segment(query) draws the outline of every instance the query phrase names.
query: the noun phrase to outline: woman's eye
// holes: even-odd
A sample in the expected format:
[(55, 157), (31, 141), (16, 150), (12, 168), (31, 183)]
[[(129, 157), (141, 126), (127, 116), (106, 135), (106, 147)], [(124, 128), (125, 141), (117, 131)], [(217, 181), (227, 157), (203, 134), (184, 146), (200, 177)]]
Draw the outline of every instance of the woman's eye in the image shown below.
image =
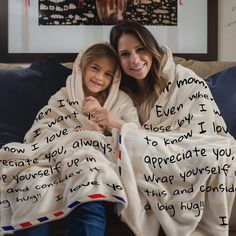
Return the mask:
[(120, 54), (120, 57), (128, 57), (129, 55), (129, 53), (128, 52), (124, 52)]
[(146, 50), (145, 49), (144, 47), (139, 47), (138, 49), (137, 47), (137, 52), (141, 52)]

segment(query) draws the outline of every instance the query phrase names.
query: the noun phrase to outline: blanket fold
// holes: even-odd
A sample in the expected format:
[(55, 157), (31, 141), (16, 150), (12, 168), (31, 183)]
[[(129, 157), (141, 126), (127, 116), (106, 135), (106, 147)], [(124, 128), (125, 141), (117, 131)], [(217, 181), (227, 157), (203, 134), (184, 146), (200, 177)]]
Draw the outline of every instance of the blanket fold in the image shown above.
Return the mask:
[(166, 47), (167, 61), (163, 69), (164, 76), (168, 78), (167, 85), (152, 109), (149, 118), (144, 124), (142, 130), (131, 124), (126, 124), (121, 131), (120, 146), (121, 157), (119, 161), (122, 182), (127, 194), (128, 207), (119, 210), (123, 220), (132, 228), (136, 235), (157, 236), (160, 225), (168, 236), (191, 235), (228, 235), (228, 225), (236, 190), (235, 179), (236, 163), (235, 165), (236, 142), (230, 135), (206, 83), (190, 70), (180, 65), (175, 65), (170, 50)]
[[(0, 151), (0, 187), (1, 193), (0, 204), (0, 234), (9, 233), (16, 230), (25, 228), (64, 217), (80, 204), (85, 202), (97, 200), (114, 202), (118, 204), (125, 205), (127, 199), (118, 173), (118, 169), (116, 164), (118, 153), (118, 146), (119, 132), (115, 129), (111, 129), (112, 136), (105, 136), (102, 132), (92, 131), (94, 124), (87, 115), (82, 114), (82, 108), (84, 97), (81, 75), (80, 71), (73, 71), (66, 81), (66, 87), (62, 88), (54, 95), (50, 99), (47, 105), (39, 111), (31, 128), (26, 134), (24, 143), (9, 143), (2, 147)], [(112, 85), (107, 99), (105, 102), (104, 107), (125, 121), (138, 123), (138, 117), (136, 109), (128, 95), (119, 90), (119, 80), (115, 80)], [(90, 127), (90, 130), (84, 130), (84, 127)]]
[[(209, 235), (219, 236), (228, 235), (228, 225), (236, 190), (235, 175), (236, 166), (235, 161), (236, 143), (229, 133), (218, 108), (205, 82), (189, 69), (174, 64), (171, 52), (168, 48), (164, 48), (167, 55), (167, 60), (162, 72), (168, 80), (165, 88), (151, 111), (149, 119), (144, 123), (142, 129), (138, 125), (138, 116), (131, 100), (126, 94), (118, 90), (119, 80), (113, 84), (104, 106), (127, 122), (120, 131), (113, 129), (111, 136), (106, 136), (102, 133), (93, 131), (83, 130), (84, 126), (93, 126), (92, 122), (83, 114), (81, 109), (84, 97), (81, 87), (81, 76), (78, 71), (74, 71), (67, 81), (66, 86), (51, 97), (47, 106), (40, 110), (33, 125), (25, 137), (25, 143), (10, 143), (2, 147), (0, 151), (0, 184), (1, 196), (0, 233), (5, 233), (50, 221), (55, 220), (68, 214), (77, 206), (87, 201), (101, 200), (117, 203), (117, 208), (122, 220), (127, 223), (136, 236), (157, 236), (161, 225), (167, 236), (184, 236)], [(81, 130), (77, 131), (78, 126)]]

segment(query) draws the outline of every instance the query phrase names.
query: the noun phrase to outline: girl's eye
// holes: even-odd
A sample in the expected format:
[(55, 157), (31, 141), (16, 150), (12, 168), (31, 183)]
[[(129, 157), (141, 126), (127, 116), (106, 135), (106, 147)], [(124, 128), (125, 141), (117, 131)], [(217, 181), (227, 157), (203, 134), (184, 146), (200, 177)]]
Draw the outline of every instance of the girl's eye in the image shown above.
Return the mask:
[(96, 71), (100, 70), (98, 68), (98, 67), (95, 66), (91, 66), (92, 69)]
[(106, 73), (106, 76), (110, 78), (113, 78), (113, 74), (111, 73)]

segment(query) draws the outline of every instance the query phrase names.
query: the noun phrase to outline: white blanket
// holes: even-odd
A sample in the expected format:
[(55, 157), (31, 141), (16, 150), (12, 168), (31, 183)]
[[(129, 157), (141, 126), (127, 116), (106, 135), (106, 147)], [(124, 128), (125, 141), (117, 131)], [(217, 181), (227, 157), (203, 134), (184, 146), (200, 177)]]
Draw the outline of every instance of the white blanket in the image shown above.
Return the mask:
[(190, 70), (174, 63), (170, 51), (166, 49), (168, 57), (162, 73), (168, 78), (168, 84), (153, 108), (149, 118), (145, 123), (142, 131), (131, 124), (127, 124), (122, 128), (120, 142), (120, 157), (119, 162), (121, 179), (127, 195), (128, 203), (126, 209), (120, 209), (122, 218), (138, 236), (157, 236), (161, 225), (167, 236), (207, 235), (218, 236), (228, 235), (228, 227), (230, 214), (235, 195), (236, 188), (235, 181), (236, 141), (228, 134), (226, 126), (205, 82)]
[[(0, 151), (0, 188), (1, 192), (0, 199), (0, 234), (8, 233), (20, 229), (22, 229), (64, 217), (79, 204), (90, 201), (98, 200), (114, 202), (125, 205), (127, 201), (126, 196), (118, 172), (116, 161), (118, 153), (118, 144), (119, 134), (116, 129), (112, 129), (112, 136), (105, 136), (102, 132), (88, 131), (83, 131), (84, 126), (93, 128), (93, 123), (82, 112), (82, 108), (84, 97), (80, 73), (79, 71), (74, 70), (71, 76), (67, 79), (66, 86), (60, 90), (50, 98), (48, 105), (41, 109), (37, 115), (34, 123), (30, 130), (26, 134), (24, 143), (11, 143), (4, 145)], [(103, 106), (124, 120), (124, 121), (138, 123), (138, 115), (130, 97), (118, 89), (120, 80), (116, 79), (111, 86), (109, 95)], [(82, 131), (77, 131), (79, 126)]]
[(68, 79), (66, 88), (61, 89), (38, 114), (35, 123), (26, 136), (26, 144), (11, 143), (4, 146), (0, 152), (1, 169), (0, 176), (1, 198), (1, 232), (6, 232), (31, 226), (59, 218), (66, 215), (80, 203), (95, 200), (102, 200), (116, 202), (122, 218), (138, 236), (157, 236), (161, 224), (167, 236), (208, 235), (228, 235), (228, 226), (231, 208), (235, 197), (235, 161), (236, 145), (235, 141), (228, 133), (224, 122), (208, 88), (203, 80), (191, 71), (174, 63), (170, 52), (167, 48), (168, 58), (163, 72), (168, 79), (167, 87), (163, 92), (153, 108), (148, 120), (141, 129), (130, 123), (135, 121), (136, 111), (131, 108), (132, 104), (125, 94), (117, 91), (118, 84), (112, 88), (108, 99), (104, 106), (120, 116), (125, 116), (127, 122), (121, 130), (121, 135), (114, 129), (112, 137), (107, 137), (100, 133), (89, 131), (75, 131), (75, 127), (86, 125), (90, 122), (81, 112), (81, 103), (83, 96), (80, 86), (73, 76)]

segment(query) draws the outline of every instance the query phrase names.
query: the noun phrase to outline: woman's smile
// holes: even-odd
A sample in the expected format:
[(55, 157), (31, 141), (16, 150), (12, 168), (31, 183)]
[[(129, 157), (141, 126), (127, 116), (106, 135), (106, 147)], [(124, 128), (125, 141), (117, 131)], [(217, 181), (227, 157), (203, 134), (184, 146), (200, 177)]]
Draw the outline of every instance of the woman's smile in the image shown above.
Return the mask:
[(145, 63), (134, 67), (132, 67), (130, 69), (137, 72), (141, 72), (144, 68), (144, 66), (147, 64)]

